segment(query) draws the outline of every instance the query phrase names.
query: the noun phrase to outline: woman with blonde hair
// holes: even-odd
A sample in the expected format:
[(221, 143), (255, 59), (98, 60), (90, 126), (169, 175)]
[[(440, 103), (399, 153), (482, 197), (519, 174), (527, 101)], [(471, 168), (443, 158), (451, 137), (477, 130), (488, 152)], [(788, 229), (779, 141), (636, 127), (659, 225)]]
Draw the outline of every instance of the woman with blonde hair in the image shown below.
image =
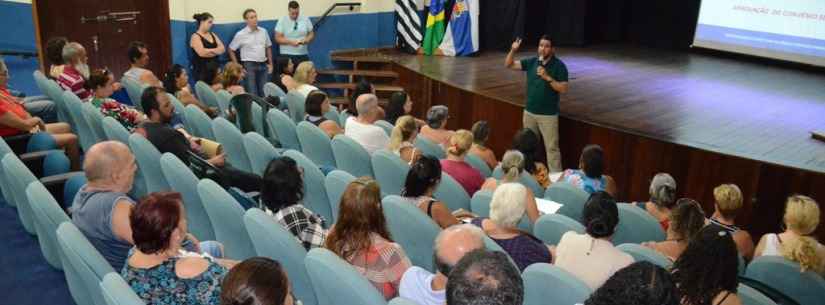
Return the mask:
[(339, 207), (339, 218), (328, 234), (325, 243), (325, 247), (349, 263), (360, 273), (365, 276), (376, 289), (388, 300), (397, 296), (401, 279), (404, 272), (412, 265), (401, 246), (394, 242), (387, 227), (381, 203), (381, 194), (378, 182), (368, 177), (361, 177), (350, 183), (342, 195)]
[(708, 220), (708, 224), (716, 226), (730, 233), (735, 241), (739, 254), (745, 259), (750, 260), (753, 256), (754, 246), (752, 238), (749, 232), (740, 228), (735, 225), (735, 221), (736, 217), (743, 206), (743, 198), (741, 190), (734, 184), (723, 184), (716, 187), (713, 191), (715, 211)]
[(447, 173), (459, 183), (464, 188), (468, 195), (472, 197), (474, 193), (480, 189), (485, 180), (478, 170), (477, 170), (464, 160), (471, 147), (473, 142), (473, 136), (471, 132), (466, 130), (458, 130), (449, 139), (449, 145), (446, 150), (448, 158), (441, 160), (442, 170)]
[(395, 126), (392, 131), (388, 148), (392, 152), (411, 165), (416, 160), (420, 153), (413, 144), (418, 134), (418, 127), (415, 118), (409, 115), (406, 115), (399, 118), (396, 122)]
[(311, 92), (319, 89), (312, 85), (316, 80), (317, 72), (312, 61), (305, 61), (298, 64), (292, 77), (286, 76), (282, 77), (282, 82), (287, 88), (289, 92), (295, 92), (303, 96), (307, 96)]
[(769, 255), (782, 256), (789, 260), (799, 263), (802, 271), (812, 270), (822, 275), (825, 270), (825, 247), (809, 235), (814, 233), (819, 223), (820, 212), (817, 202), (809, 197), (801, 195), (795, 195), (788, 198), (783, 219), (785, 228), (784, 232), (776, 234), (764, 234), (756, 247), (754, 256)]
[[(501, 165), (504, 175), (500, 182), (493, 178), (488, 178), (482, 187), (485, 190), (495, 190), (499, 184), (510, 183), (520, 183), (521, 176), (524, 171), (525, 158), (523, 154), (516, 150), (508, 150), (504, 155), (502, 159)], [(527, 204), (526, 208), (526, 212), (531, 222), (535, 223), (541, 215), (537, 207), (535, 196), (530, 188), (527, 188), (526, 200)]]
[(245, 77), (245, 73), (243, 67), (239, 64), (234, 62), (230, 62), (225, 65), (221, 79), (222, 81), (223, 88), (229, 92), (234, 96), (235, 95), (246, 93), (246, 92), (241, 82)]

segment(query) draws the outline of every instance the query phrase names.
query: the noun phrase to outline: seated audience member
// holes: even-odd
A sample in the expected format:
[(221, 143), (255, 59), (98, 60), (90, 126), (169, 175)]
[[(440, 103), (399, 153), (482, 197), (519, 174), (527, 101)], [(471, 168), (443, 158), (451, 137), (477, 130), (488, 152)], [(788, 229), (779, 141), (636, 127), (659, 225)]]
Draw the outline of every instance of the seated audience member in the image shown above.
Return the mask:
[(216, 93), (224, 89), (223, 84), (223, 70), (220, 68), (212, 70), (210, 72), (214, 73), (214, 77), (212, 78), (212, 82), (207, 84), (210, 84), (210, 88)]
[(99, 69), (93, 71), (86, 83), (87, 88), (93, 91), (93, 95), (87, 100), (105, 116), (114, 118), (130, 132), (134, 130), (141, 121), (145, 120), (145, 115), (137, 110), (120, 103), (114, 99), (110, 98), (114, 91), (114, 77), (112, 73), (107, 70)]
[(317, 72), (313, 63), (309, 61), (299, 63), (291, 80), (291, 81), (287, 78), (283, 80), (288, 89), (288, 92), (295, 92), (302, 96), (308, 96), (309, 93), (319, 89), (312, 84), (316, 82)]
[(672, 267), (672, 275), (680, 295), (682, 305), (739, 305), (741, 301), (736, 293), (738, 285), (738, 259), (736, 246), (730, 233), (715, 226), (706, 226), (695, 237)]
[(362, 95), (367, 94), (371, 94), (375, 95), (376, 91), (373, 85), (365, 79), (361, 79), (357, 84), (350, 97), (349, 106), (345, 111), (345, 115), (356, 117), (360, 114), (359, 113), (357, 107), (357, 99)]
[(220, 305), (288, 305), (299, 304), (291, 292), (291, 286), (285, 269), (279, 262), (266, 257), (252, 257), (241, 262), (233, 267), (226, 275), (222, 281), (220, 299)]
[(78, 139), (76, 135), (72, 133), (69, 125), (63, 122), (57, 123), (46, 123), (39, 117), (33, 116), (27, 111), (18, 98), (13, 96), (4, 88), (3, 84), (7, 82), (9, 73), (8, 69), (4, 62), (0, 59), (0, 136), (5, 137), (40, 131), (49, 133), (53, 137), (60, 148), (65, 150), (67, 155), (72, 163), (72, 169), (80, 169), (79, 156)]
[(583, 305), (679, 305), (681, 301), (675, 284), (670, 274), (663, 268), (649, 262), (641, 261), (632, 264), (618, 271), (611, 277), (585, 301)]
[(657, 251), (672, 261), (676, 261), (687, 247), (690, 242), (705, 225), (705, 216), (700, 205), (695, 200), (684, 198), (677, 201), (670, 214), (670, 225), (667, 230), (666, 240), (659, 242), (648, 242), (641, 244)]
[(80, 44), (76, 42), (69, 42), (63, 47), (62, 54), (64, 65), (62, 72), (57, 78), (57, 82), (64, 90), (72, 92), (82, 100), (91, 96), (91, 92), (85, 88), (85, 82), (91, 73), (88, 64), (88, 57), (85, 48)]
[(650, 184), (649, 191), (650, 199), (646, 202), (635, 202), (637, 206), (645, 210), (652, 216), (658, 220), (663, 230), (667, 231), (670, 224), (670, 214), (676, 203), (676, 182), (671, 175), (664, 173), (658, 173), (653, 178)]
[(8, 68), (2, 58), (0, 56), (0, 95), (4, 98), (10, 98), (23, 107), (32, 116), (41, 118), (46, 123), (53, 123), (57, 122), (57, 114), (56, 105), (47, 96), (40, 96), (26, 97), (24, 93), (11, 89), (8, 83), (11, 76)]
[(399, 289), (399, 297), (413, 301), (419, 305), (443, 305), (446, 301), (446, 288), (450, 271), (465, 254), (480, 249), (484, 249), (483, 232), (475, 226), (467, 224), (463, 224), (450, 227), (440, 232), (436, 238), (434, 244), (433, 260), (436, 266), (436, 273), (434, 274), (420, 267), (412, 266), (403, 275)]
[(545, 164), (544, 164), (536, 160), (539, 155), (539, 137), (530, 129), (524, 128), (515, 133), (512, 145), (512, 149), (517, 150), (523, 154), (525, 160), (524, 169), (533, 176), (536, 181), (541, 187), (546, 189), (551, 184), (548, 174), (549, 172)]
[(247, 93), (241, 81), (246, 77), (246, 73), (241, 65), (237, 63), (233, 62), (228, 62), (224, 67), (221, 79), (223, 89), (227, 91), (234, 96), (240, 94)]
[(599, 191), (592, 194), (584, 206), (582, 213), (582, 222), (585, 226), (586, 234), (581, 234), (571, 231), (564, 234), (555, 250), (555, 265), (569, 272), (583, 281), (594, 290), (598, 288), (617, 271), (633, 263), (634, 259), (629, 255), (616, 248), (610, 240), (614, 233), (619, 220), (618, 209), (615, 201), (607, 192)]
[(406, 115), (397, 120), (390, 137), (390, 142), (387, 148), (406, 162), (411, 165), (422, 153), (413, 145), (418, 134), (418, 127), (413, 116)]
[(524, 287), (522, 278), (519, 272), (509, 261), (506, 254), (495, 251), (488, 251), (480, 249), (466, 254), (451, 271), (448, 277), (446, 292), (446, 305), (509, 305), (522, 304), (524, 297)]
[(443, 105), (437, 105), (430, 108), (427, 113), (426, 122), (427, 124), (422, 127), (419, 135), (433, 142), (440, 145), (445, 148), (449, 146), (450, 138), (456, 133), (454, 131), (446, 129), (447, 120), (450, 118), (448, 108)]
[(743, 205), (743, 198), (739, 187), (734, 184), (723, 184), (714, 188), (713, 192), (715, 203), (715, 210), (712, 216), (708, 219), (709, 223), (731, 233), (740, 255), (748, 261), (753, 257), (754, 247), (752, 238), (748, 231), (738, 228), (735, 224), (735, 219)]
[[(516, 150), (510, 150), (505, 153), (501, 163), (501, 167), (504, 174), (500, 183), (521, 183), (520, 179), (525, 163), (523, 154)], [(536, 199), (532, 191), (528, 186), (525, 200), (527, 205), (526, 208), (526, 212), (532, 224), (541, 216), (538, 210)], [(499, 183), (495, 178), (488, 178), (482, 187), (482, 189), (494, 191)]]
[(328, 119), (323, 115), (330, 111), (331, 106), (328, 96), (323, 91), (317, 90), (313, 90), (307, 95), (305, 103), (305, 109), (306, 115), (305, 120), (317, 126), (331, 138), (332, 138), (336, 135), (343, 133), (343, 131), (337, 122)]
[(585, 147), (582, 152), (579, 162), (579, 169), (571, 169), (565, 170), (559, 180), (570, 183), (580, 188), (586, 192), (591, 194), (598, 191), (604, 191), (608, 193), (612, 196), (615, 196), (617, 191), (615, 182), (612, 177), (603, 174), (604, 170), (604, 152), (600, 146), (591, 144)]
[(299, 240), (307, 251), (316, 247), (323, 247), (327, 234), (327, 230), (323, 228), (325, 219), (306, 208), (302, 203), (304, 192), (302, 170), (292, 158), (284, 156), (273, 159), (268, 165), (264, 172), (261, 189), (261, 199), (262, 209), (284, 228)]
[(447, 147), (447, 158), (440, 161), (443, 171), (447, 173), (453, 178), (462, 186), (469, 196), (473, 196), (473, 194), (481, 188), (485, 180), (481, 173), (466, 162), (465, 158), (472, 144), (472, 134), (466, 130), (458, 130), (451, 138)]
[(66, 37), (58, 36), (60, 37), (53, 37), (48, 40), (46, 46), (46, 54), (45, 56), (48, 60), (50, 64), (48, 73), (46, 76), (53, 79), (57, 80), (63, 72), (65, 66), (65, 62), (62, 55), (62, 51), (65, 45), (69, 42)]
[(372, 154), (376, 151), (387, 147), (389, 143), (389, 138), (385, 133), (384, 129), (374, 124), (378, 119), (379, 111), (378, 100), (376, 96), (372, 94), (364, 94), (358, 97), (357, 107), (359, 114), (357, 117), (349, 117), (345, 126), (345, 135), (362, 145), (368, 153)]
[(83, 169), (88, 182), (78, 192), (70, 209), (72, 221), (98, 251), (109, 263), (116, 270), (121, 270), (127, 257), (129, 251), (134, 243), (132, 231), (129, 220), (130, 211), (135, 202), (127, 194), (132, 188), (135, 172), (137, 168), (134, 157), (126, 145), (116, 141), (107, 141), (96, 144), (89, 149), (85, 156)]
[(490, 148), (486, 147), (486, 143), (489, 138), (490, 127), (487, 121), (477, 121), (472, 127), (471, 131), (473, 135), (473, 144), (470, 150), (470, 153), (478, 157), (486, 163), (491, 170), (498, 166), (498, 161), (496, 158), (495, 154)]
[(527, 190), (523, 185), (516, 183), (506, 183), (497, 187), (490, 203), (490, 218), (476, 218), (472, 220), (472, 224), (481, 227), (487, 235), (507, 252), (517, 265), (521, 272), (533, 263), (552, 263), (550, 248), (537, 238), (517, 228), (518, 224), (524, 216), (526, 207), (525, 199)]
[(130, 253), (125, 265), (120, 273), (125, 281), (146, 304), (161, 305), (184, 304), (195, 304), (218, 305), (220, 300), (222, 279), (236, 262), (216, 259), (209, 255), (185, 252), (182, 245), (194, 238), (188, 233), (184, 209), (180, 194), (173, 192), (150, 193), (136, 204), (128, 218), (130, 224), (135, 247)]
[(139, 85), (157, 86), (161, 86), (163, 85), (153, 72), (147, 69), (150, 59), (147, 47), (143, 42), (137, 41), (132, 41), (129, 45), (127, 53), (130, 63), (130, 68), (124, 73), (123, 77), (131, 80)]
[(442, 174), (440, 162), (433, 157), (425, 155), (419, 158), (411, 167), (407, 174), (402, 195), (405, 200), (418, 208), (437, 223), (442, 228), (446, 228), (460, 223), (459, 219), (454, 216), (447, 206), (442, 202), (433, 198), (433, 194), (440, 183)]
[(763, 235), (756, 248), (754, 256), (770, 255), (775, 256), (782, 256), (789, 260), (799, 263), (802, 271), (811, 270), (825, 276), (825, 247), (810, 235), (815, 232), (820, 220), (820, 212), (817, 202), (810, 197), (799, 195), (795, 195), (788, 198), (783, 219), (785, 231), (777, 234), (772, 233)]
[(193, 95), (189, 84), (189, 80), (187, 72), (181, 65), (175, 64), (164, 74), (163, 85), (166, 92), (173, 94), (184, 106), (189, 105), (194, 105), (199, 108), (211, 117), (216, 117), (218, 113), (218, 108), (210, 107), (202, 103)]
[(275, 66), (273, 72), (272, 82), (276, 85), (282, 90), (281, 95), (276, 95), (281, 98), (284, 98), (288, 89), (285, 84), (285, 79), (287, 80), (286, 82), (294, 81), (293, 78), (295, 68), (294, 64), (289, 57), (280, 57), (275, 59)]
[[(395, 92), (391, 95), (385, 111), (385, 115), (384, 120), (394, 125), (396, 125), (397, 120), (402, 117), (407, 115), (411, 115), (413, 103), (409, 96), (406, 92), (400, 91), (399, 92)], [(416, 118), (415, 119), (416, 125), (423, 126), (425, 122)]]
[(325, 247), (353, 265), (358, 272), (365, 276), (376, 289), (388, 300), (398, 296), (399, 284), (404, 273), (411, 265), (410, 261), (401, 246), (393, 242), (386, 224), (381, 204), (380, 189), (377, 182), (367, 177), (361, 177), (350, 183), (344, 192), (342, 196), (339, 208), (339, 218), (327, 236)]
[[(173, 154), (185, 164), (190, 165), (190, 150), (199, 155), (201, 151), (193, 150), (193, 146), (197, 147), (200, 140), (176, 129), (170, 125), (173, 115), (174, 108), (164, 90), (158, 87), (149, 87), (142, 93), (141, 104), (148, 118), (145, 122), (140, 125), (139, 131), (146, 136), (147, 140), (155, 146), (161, 154), (168, 152)], [(261, 180), (259, 176), (236, 169), (226, 162), (224, 153), (205, 160), (210, 164), (221, 169), (221, 173), (227, 184), (249, 192), (260, 190)]]

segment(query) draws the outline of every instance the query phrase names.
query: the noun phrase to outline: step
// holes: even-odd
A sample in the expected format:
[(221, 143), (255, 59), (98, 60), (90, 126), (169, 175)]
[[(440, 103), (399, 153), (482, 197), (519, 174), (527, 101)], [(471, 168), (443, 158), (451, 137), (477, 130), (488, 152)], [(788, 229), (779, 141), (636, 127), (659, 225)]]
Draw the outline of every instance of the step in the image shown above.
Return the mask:
[(387, 63), (391, 63), (391, 60), (382, 57), (376, 56), (342, 55), (332, 55), (331, 58), (332, 61), (343, 61), (352, 62)]
[[(318, 88), (331, 89), (355, 89), (356, 85), (355, 83), (322, 83), (317, 85)], [(384, 91), (393, 92), (404, 91), (404, 88), (399, 86), (394, 85), (378, 84), (373, 84), (376, 91)]]
[(387, 70), (361, 70), (333, 69), (328, 70), (318, 70), (317, 73), (320, 74), (332, 75), (361, 76), (383, 77), (394, 78), (398, 78), (399, 75), (396, 72)]

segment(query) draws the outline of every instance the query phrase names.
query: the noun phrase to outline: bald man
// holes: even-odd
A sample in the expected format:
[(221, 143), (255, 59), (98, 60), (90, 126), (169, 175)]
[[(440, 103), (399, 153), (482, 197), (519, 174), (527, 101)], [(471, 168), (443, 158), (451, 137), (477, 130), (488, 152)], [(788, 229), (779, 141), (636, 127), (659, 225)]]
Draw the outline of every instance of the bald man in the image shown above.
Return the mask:
[(409, 268), (402, 277), (399, 289), (399, 296), (416, 302), (420, 305), (442, 305), (446, 303), (446, 286), (448, 281), (447, 277), (450, 271), (464, 255), (475, 250), (484, 248), (483, 236), (484, 232), (477, 227), (469, 224), (452, 225), (438, 234), (435, 240), (433, 258), (438, 272), (433, 274), (422, 268), (414, 266)]
[(387, 148), (390, 138), (382, 128), (374, 124), (381, 116), (382, 111), (378, 105), (378, 99), (376, 95), (372, 94), (362, 94), (356, 100), (356, 109), (358, 112), (358, 117), (348, 117), (345, 128), (345, 135), (351, 138), (363, 146), (369, 154), (373, 154), (376, 150)]
[(116, 270), (121, 270), (129, 250), (133, 244), (132, 235), (129, 219), (131, 208), (135, 201), (126, 194), (132, 189), (135, 172), (137, 168), (134, 157), (126, 145), (116, 141), (107, 141), (96, 144), (90, 148), (85, 157), (83, 167), (88, 183), (79, 190), (70, 209), (73, 223), (86, 237), (112, 266)]

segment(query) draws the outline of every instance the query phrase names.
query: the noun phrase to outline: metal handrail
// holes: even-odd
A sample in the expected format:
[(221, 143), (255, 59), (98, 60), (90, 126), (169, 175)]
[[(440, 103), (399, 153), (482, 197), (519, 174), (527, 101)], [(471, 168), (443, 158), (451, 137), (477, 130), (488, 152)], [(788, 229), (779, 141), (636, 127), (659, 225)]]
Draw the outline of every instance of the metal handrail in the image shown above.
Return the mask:
[(340, 3), (335, 3), (328, 8), (327, 10), (314, 25), (314, 26), (315, 27), (317, 32), (317, 28), (321, 26), (326, 19), (332, 12), (334, 10), (339, 7), (349, 7), (349, 10), (352, 11), (354, 10), (355, 6), (361, 6), (361, 2), (342, 2)]

